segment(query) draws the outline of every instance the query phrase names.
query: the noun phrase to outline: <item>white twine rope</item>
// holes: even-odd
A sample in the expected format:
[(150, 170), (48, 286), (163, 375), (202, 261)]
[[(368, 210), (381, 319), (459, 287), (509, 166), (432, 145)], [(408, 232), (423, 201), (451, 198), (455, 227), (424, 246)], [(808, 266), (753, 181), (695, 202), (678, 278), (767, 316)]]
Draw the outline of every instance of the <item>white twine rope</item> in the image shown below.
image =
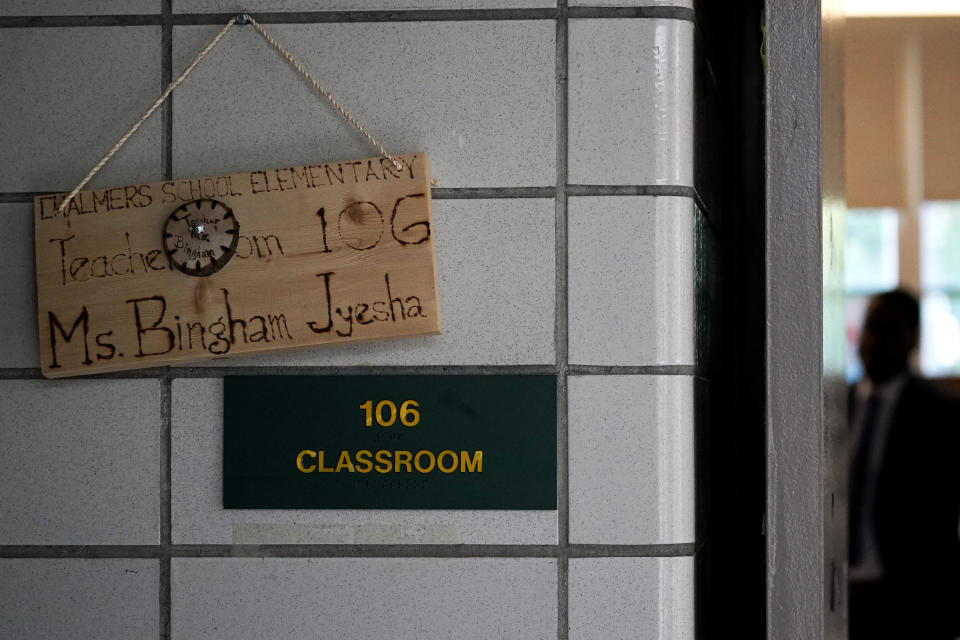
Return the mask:
[(264, 39), (278, 50), (335, 108), (341, 115), (358, 129), (380, 152), (382, 156), (392, 162), (398, 170), (403, 170), (404, 163), (388, 152), (382, 144), (378, 141), (306, 71), (302, 64), (263, 29), (261, 25), (246, 13), (232, 18), (223, 28), (198, 54), (179, 76), (169, 85), (152, 105), (117, 142), (66, 197), (60, 205), (58, 210), (61, 216), (73, 199), (167, 98), (172, 92), (192, 71), (199, 63), (219, 42), (231, 27), (239, 21), (243, 24), (250, 23)]

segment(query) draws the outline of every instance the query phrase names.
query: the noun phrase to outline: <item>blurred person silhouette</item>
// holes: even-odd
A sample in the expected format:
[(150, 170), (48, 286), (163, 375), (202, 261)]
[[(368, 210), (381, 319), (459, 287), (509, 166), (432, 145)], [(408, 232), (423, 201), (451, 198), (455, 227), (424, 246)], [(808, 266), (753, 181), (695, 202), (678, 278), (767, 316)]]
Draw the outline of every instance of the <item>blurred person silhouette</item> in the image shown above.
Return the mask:
[(869, 304), (858, 347), (865, 374), (849, 391), (850, 458), (849, 475), (849, 625), (851, 640), (883, 638), (952, 639), (960, 637), (960, 534), (960, 477), (958, 459), (958, 403), (910, 372), (909, 360), (919, 341), (920, 310), (917, 298), (902, 289), (876, 295)]

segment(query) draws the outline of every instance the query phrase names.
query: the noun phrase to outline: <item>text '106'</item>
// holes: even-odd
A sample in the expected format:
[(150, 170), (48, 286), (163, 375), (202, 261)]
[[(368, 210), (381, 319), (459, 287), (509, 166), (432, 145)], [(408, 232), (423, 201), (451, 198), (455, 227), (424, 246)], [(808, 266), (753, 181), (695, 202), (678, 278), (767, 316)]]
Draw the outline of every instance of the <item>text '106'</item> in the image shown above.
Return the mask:
[(388, 427), (393, 425), (399, 416), (400, 423), (408, 427), (412, 427), (418, 424), (420, 420), (419, 403), (414, 400), (407, 400), (401, 403), (399, 411), (395, 403), (389, 400), (380, 400), (375, 406), (372, 400), (368, 400), (358, 407), (363, 411), (365, 426), (369, 427), (373, 425), (374, 419), (380, 427)]

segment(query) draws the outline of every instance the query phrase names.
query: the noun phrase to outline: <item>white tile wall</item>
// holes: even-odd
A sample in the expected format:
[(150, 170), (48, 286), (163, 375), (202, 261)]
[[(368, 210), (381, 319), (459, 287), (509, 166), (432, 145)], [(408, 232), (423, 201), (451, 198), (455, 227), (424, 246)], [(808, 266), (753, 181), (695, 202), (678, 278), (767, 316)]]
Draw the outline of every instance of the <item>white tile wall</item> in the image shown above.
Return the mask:
[(354, 10), (397, 10), (420, 9), (489, 9), (555, 7), (555, 0), (328, 0), (321, 4), (313, 0), (254, 0), (245, 2), (240, 0), (173, 0), (174, 13), (249, 11), (256, 18), (256, 11), (319, 11)]
[(683, 197), (620, 196), (616, 197), (570, 197), (568, 205), (568, 270), (569, 358), (571, 364), (638, 366), (695, 364), (694, 293), (694, 205), (691, 199)]
[[(231, 545), (358, 544), (438, 545), (440, 558), (232, 558), (178, 557), (171, 559), (171, 638), (557, 638), (559, 564), (551, 557), (455, 557), (466, 545), (546, 545), (545, 556), (558, 549), (557, 511), (222, 510), (222, 380), (187, 378), (172, 381), (170, 485), (173, 545)], [(440, 188), (553, 187), (557, 178), (557, 21), (538, 19), (265, 24), (391, 151), (427, 150)], [(0, 379), (0, 545), (158, 545), (165, 504), (161, 379), (138, 378), (62, 381)], [(444, 335), (217, 361), (213, 366), (369, 366), (555, 365), (557, 219), (553, 198), (436, 199), (433, 205)], [(69, 190), (157, 96), (161, 88), (161, 26), (8, 28), (0, 30), (0, 115), (0, 199), (20, 202), (19, 192)], [(567, 213), (569, 364), (618, 366), (696, 365), (694, 284), (696, 211), (690, 197), (569, 197)], [(693, 384), (691, 376), (573, 375), (568, 393), (569, 542), (578, 545), (688, 545), (694, 537)], [(693, 185), (693, 24), (685, 19), (581, 19), (568, 22), (568, 182), (577, 185)], [(171, 126), (173, 175), (183, 177), (363, 157), (375, 153), (253, 30), (238, 25), (174, 94)], [(152, 559), (0, 559), (0, 638), (136, 638), (157, 636), (163, 618), (160, 562)], [(576, 557), (569, 560), (569, 638), (693, 639), (693, 557)], [(0, 368), (38, 367), (31, 204), (0, 204), (0, 308)], [(250, 0), (172, 0), (174, 13), (354, 10), (550, 8), (554, 0)], [(160, 114), (153, 116), (92, 184), (99, 187), (160, 180), (164, 148)], [(0, 16), (158, 14), (161, 0), (4, 0)], [(173, 75), (217, 32), (218, 25), (173, 27)], [(570, 6), (692, 6), (691, 0), (571, 0)]]
[(0, 505), (0, 545), (62, 545), (159, 544), (161, 478), (160, 459), (161, 444), (160, 387), (158, 380), (89, 380), (0, 380)]
[(641, 639), (646, 640), (694, 640), (694, 563), (691, 557), (666, 557), (662, 558), (574, 558), (569, 561), (569, 640)]
[(553, 364), (555, 360), (554, 320), (555, 310), (555, 211), (553, 199), (490, 199), (486, 200), (433, 200), (433, 213), (443, 335), (334, 346), (326, 346), (265, 355), (218, 359), (204, 362), (201, 366), (274, 365), (430, 365), (451, 364), (490, 365)]
[(436, 638), (480, 639), (501, 638), (537, 640), (557, 637), (556, 561), (552, 559), (456, 558), (366, 558), (304, 559), (175, 558), (172, 562), (172, 637), (241, 640), (312, 637), (366, 640), (377, 638), (421, 640)]
[(692, 376), (571, 376), (568, 381), (570, 543), (619, 544), (664, 544), (693, 542), (695, 538), (694, 519), (694, 382)]
[(368, 544), (557, 544), (557, 511), (402, 510), (392, 511), (358, 510), (226, 510), (222, 508), (222, 421), (223, 385), (220, 379), (180, 379), (173, 382), (173, 450), (172, 454), (173, 542), (179, 544), (305, 544), (309, 543)]
[[(72, 189), (154, 101), (160, 92), (160, 27), (156, 26), (126, 27), (4, 29), (0, 44), (0, 59), (5, 61), (0, 83), (0, 110), (5, 124), (0, 129), (0, 191), (51, 191)], [(155, 114), (90, 184), (95, 188), (161, 180), (160, 116)]]
[(569, 24), (569, 112), (568, 170), (570, 184), (605, 185), (693, 185), (693, 23), (681, 20), (619, 19), (575, 20)]
[[(272, 25), (265, 26), (388, 149), (396, 152), (425, 151), (429, 153), (432, 172), (441, 187), (545, 186), (555, 183), (555, 24), (548, 20), (532, 21), (479, 21)], [(250, 27), (234, 28), (175, 95), (174, 141), (174, 176), (206, 175), (373, 156), (377, 151)], [(174, 69), (181, 70), (217, 31), (216, 26), (174, 28)]]
[(160, 2), (156, 0), (4, 0), (0, 5), (0, 16), (79, 16), (113, 14), (156, 14), (160, 12)]
[(0, 273), (4, 274), (0, 279), (0, 309), (5, 310), (0, 316), (0, 367), (24, 368), (39, 367), (39, 355), (33, 230), (33, 207), (29, 204), (0, 204), (0, 262)]
[(159, 578), (159, 561), (147, 559), (0, 559), (0, 637), (15, 640), (115, 639), (154, 638), (159, 634), (159, 600), (157, 593)]

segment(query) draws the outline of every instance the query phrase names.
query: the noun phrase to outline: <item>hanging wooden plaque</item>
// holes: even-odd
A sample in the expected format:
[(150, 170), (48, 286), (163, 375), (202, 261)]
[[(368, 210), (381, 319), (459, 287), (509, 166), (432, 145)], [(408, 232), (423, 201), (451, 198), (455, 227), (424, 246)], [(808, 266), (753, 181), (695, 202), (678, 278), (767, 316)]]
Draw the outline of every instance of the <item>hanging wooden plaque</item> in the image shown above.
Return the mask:
[(441, 333), (433, 237), (429, 165), (425, 153), (402, 155), (403, 169), (380, 157), (79, 192), (62, 215), (58, 209), (66, 194), (43, 195), (35, 198), (35, 231), (39, 329), (42, 371), (49, 378), (147, 367), (315, 345)]

